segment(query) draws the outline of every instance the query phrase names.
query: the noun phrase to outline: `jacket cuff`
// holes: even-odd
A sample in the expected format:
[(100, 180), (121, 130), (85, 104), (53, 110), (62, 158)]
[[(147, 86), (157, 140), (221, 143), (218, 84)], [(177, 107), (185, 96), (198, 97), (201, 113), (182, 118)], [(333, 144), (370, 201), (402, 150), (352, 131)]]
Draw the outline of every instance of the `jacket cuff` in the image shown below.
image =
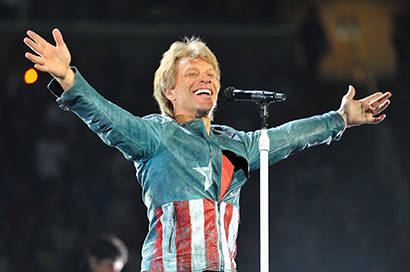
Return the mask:
[(328, 113), (332, 118), (332, 123), (334, 123), (338, 131), (333, 139), (337, 141), (340, 140), (343, 134), (346, 129), (345, 122), (342, 116), (336, 111), (332, 111)]
[[(64, 92), (64, 91), (60, 84), (53, 78), (47, 86), (47, 87), (52, 94), (57, 98), (60, 98)], [(76, 75), (78, 70), (76, 67), (72, 66), (71, 68)], [(77, 77), (75, 77), (73, 87), (76, 81)], [(69, 90), (68, 88), (67, 92)]]

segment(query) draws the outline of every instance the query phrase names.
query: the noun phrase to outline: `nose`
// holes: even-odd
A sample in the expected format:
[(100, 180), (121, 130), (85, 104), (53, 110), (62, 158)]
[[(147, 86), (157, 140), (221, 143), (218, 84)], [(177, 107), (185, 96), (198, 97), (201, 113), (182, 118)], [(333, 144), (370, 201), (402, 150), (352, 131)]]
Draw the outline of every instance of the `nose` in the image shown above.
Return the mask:
[(206, 83), (204, 84), (211, 83), (211, 78), (208, 76), (204, 77), (203, 77), (198, 81), (201, 83)]
[(203, 83), (207, 84), (211, 82), (209, 79), (203, 79), (199, 81), (201, 82), (199, 83)]
[(208, 74), (204, 73), (206, 74), (202, 74), (199, 80), (201, 84), (202, 83), (211, 83), (211, 78)]

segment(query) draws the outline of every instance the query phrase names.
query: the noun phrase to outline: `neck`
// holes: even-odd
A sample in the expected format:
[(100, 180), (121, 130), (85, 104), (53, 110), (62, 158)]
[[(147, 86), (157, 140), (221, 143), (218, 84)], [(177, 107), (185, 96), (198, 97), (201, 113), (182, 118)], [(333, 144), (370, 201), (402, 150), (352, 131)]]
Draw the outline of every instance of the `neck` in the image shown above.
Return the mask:
[[(182, 124), (183, 123), (191, 121), (197, 118), (198, 117), (193, 116), (181, 115), (177, 115), (173, 117), (177, 122)], [(208, 135), (210, 134), (211, 120), (211, 118), (209, 117), (201, 117), (201, 119), (203, 122), (206, 128)]]
[(207, 117), (203, 117), (200, 119), (202, 119), (207, 130), (208, 135), (210, 134), (211, 120), (211, 118)]

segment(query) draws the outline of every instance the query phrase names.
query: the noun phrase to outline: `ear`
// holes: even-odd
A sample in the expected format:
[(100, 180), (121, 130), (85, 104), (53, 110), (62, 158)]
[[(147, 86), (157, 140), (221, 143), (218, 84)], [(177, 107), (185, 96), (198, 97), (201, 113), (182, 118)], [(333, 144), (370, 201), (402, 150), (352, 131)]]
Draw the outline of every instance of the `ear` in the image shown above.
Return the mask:
[(174, 89), (170, 90), (171, 89), (165, 89), (164, 91), (165, 95), (168, 99), (168, 100), (172, 101), (175, 100), (176, 96), (175, 98), (175, 94)]

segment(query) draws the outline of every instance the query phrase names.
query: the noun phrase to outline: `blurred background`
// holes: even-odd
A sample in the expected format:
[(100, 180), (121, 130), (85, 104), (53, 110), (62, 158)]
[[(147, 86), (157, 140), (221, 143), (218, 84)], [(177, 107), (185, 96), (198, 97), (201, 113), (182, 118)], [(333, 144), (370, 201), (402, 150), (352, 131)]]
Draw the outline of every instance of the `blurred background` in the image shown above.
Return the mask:
[[(28, 29), (32, 29), (50, 41), (52, 28), (59, 27), (72, 54), (72, 63), (103, 96), (138, 116), (159, 112), (151, 93), (153, 76), (162, 55), (174, 41), (190, 35), (201, 36), (218, 56), (222, 70), (221, 89), (232, 86), (242, 89), (263, 89), (286, 93), (287, 102), (270, 105), (269, 126), (277, 126), (288, 121), (337, 109), (350, 83), (357, 87), (356, 99), (377, 91), (393, 91), (392, 104), (386, 111), (388, 118), (379, 125), (348, 129), (341, 141), (307, 150), (270, 167), (270, 271), (302, 271), (371, 272), (410, 271), (410, 253), (409, 144), (409, 125), (405, 105), (409, 102), (410, 60), (410, 6), (407, 0), (302, 0), (296, 1), (274, 0), (210, 0), (205, 2), (152, 0), (112, 0), (66, 1), (0, 0), (0, 272), (76, 272), (85, 247), (92, 238), (104, 233), (115, 233), (130, 249), (130, 260), (123, 271), (140, 271), (140, 250), (147, 231), (146, 210), (141, 199), (141, 189), (136, 179), (132, 163), (125, 160), (117, 150), (107, 147), (74, 114), (61, 110), (46, 87), (52, 77), (42, 72), (33, 84), (25, 84), (24, 73), (33, 66), (23, 55), (28, 50), (22, 41)], [(259, 271), (259, 172), (255, 170), (242, 191), (237, 261), (238, 271)], [(260, 128), (259, 106), (245, 102), (228, 103), (220, 96), (215, 122), (247, 131)]]

